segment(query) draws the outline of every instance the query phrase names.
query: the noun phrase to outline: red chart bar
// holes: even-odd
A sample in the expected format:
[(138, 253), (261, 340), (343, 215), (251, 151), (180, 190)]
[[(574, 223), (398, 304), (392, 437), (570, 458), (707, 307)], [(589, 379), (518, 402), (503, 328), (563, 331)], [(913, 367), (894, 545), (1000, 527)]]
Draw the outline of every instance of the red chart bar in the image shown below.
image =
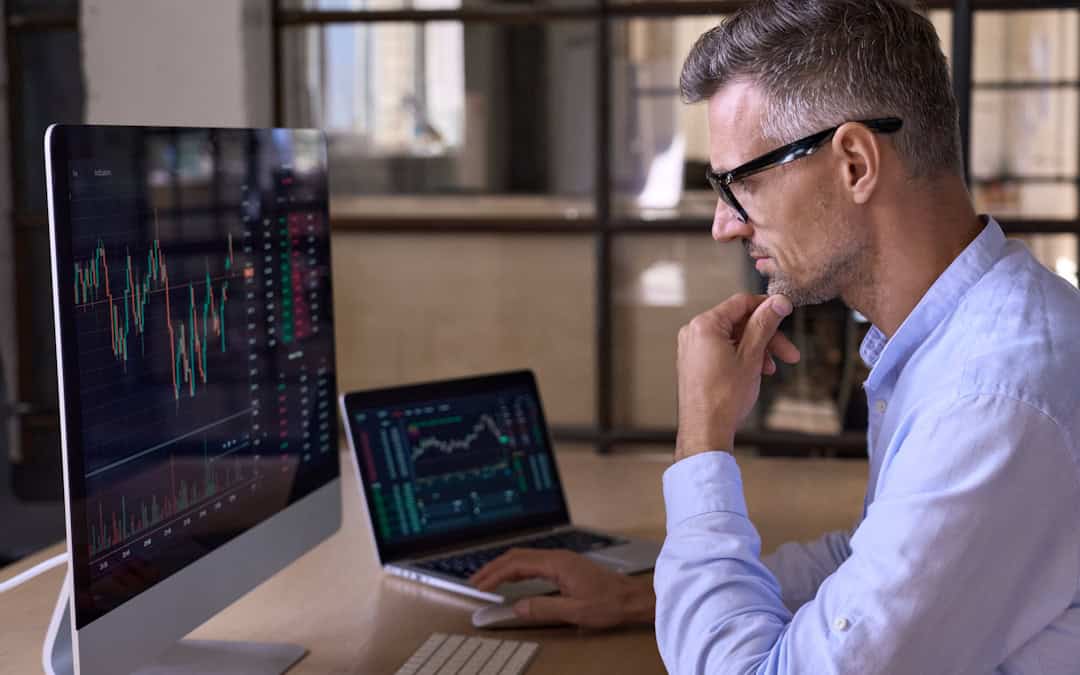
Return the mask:
[(361, 431), (361, 443), (368, 472), (368, 478), (371, 482), (377, 479), (377, 475), (372, 452), (368, 435), (366, 431)]
[(299, 340), (311, 336), (311, 322), (305, 280), (307, 266), (304, 262), (303, 249), (306, 234), (314, 225), (314, 215), (309, 213), (290, 213), (288, 219), (290, 242), (290, 267), (292, 292), (294, 339)]

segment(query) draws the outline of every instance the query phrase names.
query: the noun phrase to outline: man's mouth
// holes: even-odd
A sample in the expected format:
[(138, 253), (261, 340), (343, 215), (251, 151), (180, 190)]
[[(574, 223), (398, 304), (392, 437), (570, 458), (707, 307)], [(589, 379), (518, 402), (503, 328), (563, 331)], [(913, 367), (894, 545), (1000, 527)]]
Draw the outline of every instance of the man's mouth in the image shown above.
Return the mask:
[(754, 261), (755, 267), (760, 270), (764, 264), (768, 264), (765, 262), (772, 259), (770, 255), (762, 251), (755, 250), (747, 241), (746, 246), (747, 253)]

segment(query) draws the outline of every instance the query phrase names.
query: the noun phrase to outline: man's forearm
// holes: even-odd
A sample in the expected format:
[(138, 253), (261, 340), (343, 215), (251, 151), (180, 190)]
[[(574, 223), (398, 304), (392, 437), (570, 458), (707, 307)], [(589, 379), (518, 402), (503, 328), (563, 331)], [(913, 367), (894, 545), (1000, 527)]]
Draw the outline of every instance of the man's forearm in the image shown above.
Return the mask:
[(850, 533), (846, 531), (834, 531), (825, 534), (817, 540), (808, 542), (788, 542), (780, 546), (772, 554), (761, 557), (761, 562), (770, 569), (781, 585), (784, 601), (789, 610), (794, 613), (799, 607), (813, 598), (816, 594), (821, 583), (837, 569), (851, 554)]

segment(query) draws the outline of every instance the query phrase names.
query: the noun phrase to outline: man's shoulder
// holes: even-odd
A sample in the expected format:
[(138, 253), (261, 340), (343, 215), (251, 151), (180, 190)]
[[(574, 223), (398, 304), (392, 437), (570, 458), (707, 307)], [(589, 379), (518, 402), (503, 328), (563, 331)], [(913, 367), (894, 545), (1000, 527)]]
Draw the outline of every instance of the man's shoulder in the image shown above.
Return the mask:
[(1080, 292), (1072, 284), (1040, 264), (1023, 245), (1010, 241), (1005, 253), (959, 302), (955, 310), (939, 328), (939, 341), (953, 352), (958, 395), (995, 394), (1009, 396), (1034, 406), (1054, 418), (1071, 417), (1080, 406), (1080, 388), (1073, 385), (1074, 374), (1080, 374)]

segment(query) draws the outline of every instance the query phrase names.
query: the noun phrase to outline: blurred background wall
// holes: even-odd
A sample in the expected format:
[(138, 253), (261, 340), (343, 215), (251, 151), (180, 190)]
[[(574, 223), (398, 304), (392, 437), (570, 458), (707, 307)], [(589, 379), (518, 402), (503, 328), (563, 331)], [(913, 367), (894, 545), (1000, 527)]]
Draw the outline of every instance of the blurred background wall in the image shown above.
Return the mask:
[[(682, 59), (694, 40), (739, 3), (563, 0), (532, 1), (380, 0), (6, 0), (3, 135), (0, 152), (0, 270), (0, 338), (8, 444), (1, 486), (23, 501), (54, 501), (59, 497), (59, 444), (42, 137), (50, 122), (127, 124), (318, 127), (326, 131), (330, 144), (335, 299), (340, 387), (348, 389), (522, 367), (536, 369), (560, 448), (578, 444), (602, 451), (670, 448), (675, 426), (674, 336), (683, 322), (734, 292), (764, 288), (740, 246), (712, 243), (708, 232), (715, 199), (702, 178), (707, 159), (705, 108), (681, 104), (676, 86)], [(1077, 283), (1080, 96), (1080, 10), (1055, 8), (1053, 2), (994, 2), (992, 10), (973, 3), (926, 2), (946, 54), (972, 76), (957, 83), (969, 127), (971, 187), (977, 206), (1003, 220), (1011, 236), (1023, 238), (1050, 269)], [(866, 373), (855, 351), (868, 326), (838, 303), (802, 309), (784, 325), (806, 357), (767, 382), (757, 409), (738, 438), (745, 452), (864, 457), (865, 400), (859, 386)]]

